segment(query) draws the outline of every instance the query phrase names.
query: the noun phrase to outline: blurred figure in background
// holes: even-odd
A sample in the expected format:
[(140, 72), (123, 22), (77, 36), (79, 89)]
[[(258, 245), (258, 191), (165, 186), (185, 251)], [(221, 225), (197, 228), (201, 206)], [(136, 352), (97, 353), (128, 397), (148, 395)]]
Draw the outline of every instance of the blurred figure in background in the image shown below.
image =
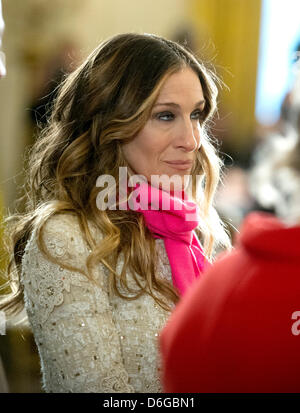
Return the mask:
[(263, 205), (274, 210), (280, 219), (273, 214), (262, 212), (256, 212), (249, 214), (243, 224), (236, 251), (222, 257), (204, 276), (178, 305), (162, 333), (160, 339), (164, 365), (163, 379), (165, 392), (300, 392), (300, 355), (299, 351), (300, 337), (300, 144), (299, 136), (300, 132), (300, 70), (291, 95), (291, 108), (297, 115), (288, 136), (278, 136), (267, 141), (264, 152), (258, 159), (252, 175), (254, 191)]
[(299, 153), (296, 148), (298, 144), (300, 128), (300, 62), (299, 55), (300, 43), (295, 53), (297, 58), (296, 62), (294, 66), (295, 76), (293, 87), (288, 93), (282, 105), (281, 116), (277, 126), (277, 130), (267, 136), (256, 149), (253, 156), (253, 164), (249, 176), (249, 180), (250, 192), (256, 203), (256, 208), (269, 211), (274, 213), (281, 218), (293, 222), (298, 215), (300, 202), (300, 192), (299, 181), (295, 169), (300, 163), (300, 156), (293, 162), (293, 166), (282, 163), (290, 152)]

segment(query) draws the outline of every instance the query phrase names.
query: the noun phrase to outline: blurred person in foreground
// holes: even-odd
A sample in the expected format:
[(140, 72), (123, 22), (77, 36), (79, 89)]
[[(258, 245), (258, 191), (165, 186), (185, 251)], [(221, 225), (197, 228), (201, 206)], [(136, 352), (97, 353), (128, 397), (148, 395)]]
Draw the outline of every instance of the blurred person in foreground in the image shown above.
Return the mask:
[[(253, 171), (257, 190), (262, 204), (269, 208), (273, 207), (276, 214), (261, 212), (252, 212), (244, 220), (235, 250), (229, 254), (224, 254), (201, 278), (178, 305), (160, 336), (160, 342), (163, 359), (163, 379), (165, 392), (236, 392), (271, 393), (300, 392), (299, 373), (300, 367), (300, 169), (300, 69), (293, 93), (293, 111), (298, 111), (297, 119), (289, 136), (279, 137), (266, 144), (268, 149), (260, 159)], [(260, 184), (264, 184), (264, 190), (260, 191)]]
[[(213, 258), (215, 245), (230, 246), (229, 239), (213, 206), (214, 193), (219, 179), (220, 160), (208, 136), (207, 126), (216, 109), (217, 89), (213, 74), (190, 52), (175, 42), (153, 35), (132, 33), (117, 35), (100, 44), (84, 62), (64, 80), (58, 91), (47, 127), (32, 149), (28, 173), (28, 195), (25, 215), (18, 214), (7, 221), (11, 234), (13, 256), (9, 270), (16, 289), (11, 301), (8, 296), (2, 307), (6, 311), (23, 306), (23, 293), (27, 313), (40, 356), (43, 376), (43, 389), (47, 392), (161, 392), (158, 335), (174, 307)], [(171, 188), (168, 184), (175, 174), (177, 183)], [(160, 182), (153, 179), (161, 176)]]

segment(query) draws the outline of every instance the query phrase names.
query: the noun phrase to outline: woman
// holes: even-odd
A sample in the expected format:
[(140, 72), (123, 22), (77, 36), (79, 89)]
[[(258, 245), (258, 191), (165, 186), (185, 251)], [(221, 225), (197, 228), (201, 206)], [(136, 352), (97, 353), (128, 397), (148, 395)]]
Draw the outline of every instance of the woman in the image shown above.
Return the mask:
[[(81, 66), (67, 77), (60, 88), (48, 126), (31, 152), (27, 213), (18, 217), (13, 235), (14, 263), (22, 281), (14, 299), (20, 302), (23, 289), (26, 308), (40, 355), (43, 377), (43, 388), (47, 392), (161, 392), (157, 337), (178, 299), (201, 273), (206, 262), (211, 261), (215, 245), (228, 243), (227, 236), (212, 205), (214, 192), (218, 183), (220, 162), (205, 132), (216, 107), (217, 90), (211, 73), (188, 51), (178, 44), (154, 35), (120, 34), (102, 43)], [(116, 185), (108, 189), (108, 198), (114, 194), (116, 203), (105, 208), (105, 189), (99, 190), (103, 177), (110, 177)], [(141, 184), (123, 185), (122, 173), (127, 167), (128, 177), (142, 176)], [(186, 199), (187, 190), (200, 199), (199, 206), (191, 199)], [(147, 196), (150, 189), (156, 208), (150, 209)], [(168, 187), (168, 179), (175, 174), (180, 180)], [(151, 181), (152, 175), (164, 176), (161, 182)], [(160, 203), (171, 200), (171, 207), (164, 209)], [(180, 209), (176, 208), (174, 199), (179, 199)]]

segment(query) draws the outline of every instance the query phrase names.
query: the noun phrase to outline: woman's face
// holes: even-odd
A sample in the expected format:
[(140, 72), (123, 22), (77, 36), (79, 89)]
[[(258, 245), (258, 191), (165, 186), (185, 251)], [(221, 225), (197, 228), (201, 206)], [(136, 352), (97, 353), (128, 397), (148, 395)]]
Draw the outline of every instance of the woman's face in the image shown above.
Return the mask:
[[(124, 156), (134, 174), (140, 174), (145, 176), (150, 184), (152, 175), (164, 175), (171, 177), (178, 174), (181, 187), (175, 189), (184, 189), (184, 175), (189, 175), (195, 162), (197, 152), (201, 144), (201, 127), (205, 102), (201, 85), (197, 74), (190, 68), (185, 68), (168, 77), (162, 87), (152, 110), (151, 115), (143, 129), (138, 133), (132, 141), (122, 146)], [(158, 186), (168, 191), (166, 179)], [(152, 179), (152, 184), (156, 185)]]

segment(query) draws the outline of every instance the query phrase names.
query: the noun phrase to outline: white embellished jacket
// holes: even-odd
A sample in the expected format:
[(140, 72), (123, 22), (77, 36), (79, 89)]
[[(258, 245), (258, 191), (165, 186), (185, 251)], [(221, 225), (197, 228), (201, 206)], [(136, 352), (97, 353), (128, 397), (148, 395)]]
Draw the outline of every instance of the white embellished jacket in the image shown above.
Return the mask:
[[(159, 306), (151, 296), (146, 294), (134, 300), (127, 300), (115, 295), (111, 297), (108, 293), (108, 270), (100, 262), (93, 274), (97, 279), (97, 285), (78, 271), (70, 271), (48, 260), (39, 249), (34, 230), (27, 243), (23, 257), (21, 279), (24, 289), (25, 307), (39, 353), (41, 365), (43, 390), (47, 392), (131, 392), (154, 393), (162, 391), (160, 380), (160, 360), (158, 346), (158, 335), (170, 314)], [(73, 214), (61, 213), (50, 217), (44, 227), (44, 242), (51, 254), (61, 262), (85, 270), (86, 259), (90, 252), (81, 232), (77, 218)], [(171, 271), (163, 240), (157, 238), (156, 243), (159, 260), (157, 276), (171, 280)], [(121, 272), (123, 261), (121, 254), (117, 264), (117, 271)], [(101, 238), (101, 234), (91, 227), (93, 235)]]

